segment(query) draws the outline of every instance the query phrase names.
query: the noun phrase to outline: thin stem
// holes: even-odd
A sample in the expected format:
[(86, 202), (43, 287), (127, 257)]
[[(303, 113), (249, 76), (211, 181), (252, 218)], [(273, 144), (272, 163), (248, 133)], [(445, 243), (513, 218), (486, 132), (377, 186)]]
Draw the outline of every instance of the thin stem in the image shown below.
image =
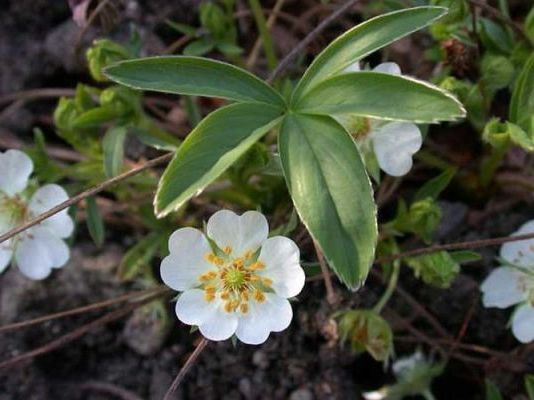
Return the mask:
[(248, 0), (248, 2), (255, 20), (263, 46), (267, 60), (269, 70), (273, 70), (276, 66), (278, 62), (275, 51), (271, 35), (265, 19), (261, 5), (258, 0)]
[(66, 88), (46, 88), (42, 89), (34, 89), (7, 94), (0, 96), (0, 104), (7, 103), (19, 100), (26, 101), (35, 99), (46, 98), (70, 97), (75, 95), (75, 90)]
[(337, 297), (334, 290), (329, 270), (327, 265), (324, 259), (324, 257), (317, 243), (313, 241), (314, 246), (318, 261), (320, 265), (321, 271), (325, 285), (326, 290), (327, 294), (327, 300), (330, 305), (336, 304)]
[(108, 188), (113, 185), (139, 173), (150, 168), (170, 160), (173, 155), (171, 152), (149, 161), (145, 164), (107, 180), (65, 201), (21, 225), (12, 229), (4, 234), (0, 235), (0, 243), (1, 243), (22, 232), (38, 224), (48, 218), (73, 205)]
[[(269, 31), (273, 27), (279, 13), (284, 4), (285, 0), (277, 0), (271, 12), (267, 21), (267, 28)], [(246, 63), (246, 68), (250, 69), (254, 66), (258, 57), (260, 48), (262, 44), (261, 36), (256, 41)]]
[(358, 0), (349, 0), (338, 9), (325, 19), (313, 30), (295, 47), (292, 50), (278, 65), (272, 72), (266, 81), (271, 83), (288, 67), (295, 57), (309, 45), (320, 33), (334, 21), (351, 8)]
[(373, 308), (373, 311), (380, 314), (384, 307), (387, 303), (393, 294), (397, 286), (400, 270), (400, 263), (396, 261), (393, 265), (392, 270), (387, 287), (379, 300)]
[(138, 396), (132, 392), (116, 385), (105, 382), (92, 381), (88, 381), (81, 384), (78, 388), (83, 391), (92, 391), (104, 393), (111, 395), (118, 398), (122, 400), (143, 400)]
[(103, 316), (83, 325), (72, 331), (55, 339), (48, 343), (35, 349), (11, 358), (0, 363), (0, 370), (7, 368), (40, 355), (53, 351), (81, 337), (93, 329), (119, 319), (125, 316), (135, 309), (140, 307), (149, 302), (162, 295), (162, 293), (156, 293), (140, 301), (128, 305), (121, 309), (108, 313)]
[(194, 364), (202, 352), (209, 342), (209, 341), (203, 337), (193, 352), (189, 357), (182, 368), (179, 372), (172, 384), (169, 388), (164, 397), (163, 400), (172, 400), (172, 396)]
[(454, 250), (469, 249), (494, 246), (509, 242), (525, 240), (530, 239), (534, 239), (534, 233), (529, 233), (527, 234), (510, 236), (470, 241), (461, 242), (439, 245), (435, 245), (416, 249), (378, 259), (374, 262), (377, 264), (387, 263), (395, 260), (418, 255), (431, 253), (441, 251)]
[(163, 293), (170, 290), (166, 288), (157, 287), (138, 291), (114, 298), (80, 307), (52, 314), (47, 315), (33, 319), (9, 324), (0, 327), (0, 333), (6, 332), (31, 326), (52, 320), (90, 312), (98, 310), (109, 306), (156, 293)]

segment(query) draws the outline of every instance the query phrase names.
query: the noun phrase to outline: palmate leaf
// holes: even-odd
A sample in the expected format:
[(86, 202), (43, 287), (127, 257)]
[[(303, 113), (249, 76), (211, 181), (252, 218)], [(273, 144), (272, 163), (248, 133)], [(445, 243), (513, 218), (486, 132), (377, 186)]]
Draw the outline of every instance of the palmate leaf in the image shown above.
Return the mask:
[(373, 260), (377, 237), (376, 208), (373, 198), (371, 185), (358, 149), (352, 139), (338, 123), (330, 117), (294, 114), (289, 114), (284, 118), (279, 135), (279, 149), (285, 176), (289, 190), (301, 219), (323, 252), (330, 265), (341, 280), (350, 288), (354, 289), (360, 286), (365, 279)]
[(177, 209), (188, 200), (197, 194), (219, 176), (239, 158), (258, 140), (280, 121), (281, 111), (277, 108), (266, 104), (250, 103), (237, 103), (216, 110), (202, 120), (181, 145), (160, 180), (155, 199), (155, 212), (160, 218)]
[(168, 93), (222, 98), (245, 102), (265, 103), (284, 108), (284, 100), (273, 88), (249, 72), (230, 64), (205, 58), (184, 56), (163, 56), (123, 61), (106, 68), (104, 72), (108, 78), (116, 82), (135, 89), (156, 91)]
[(298, 112), (305, 113), (323, 115), (348, 114), (381, 119), (430, 123), (442, 120), (452, 120), (465, 116), (465, 111), (461, 103), (448, 93), (430, 84), (407, 77), (377, 72), (360, 72), (346, 73), (326, 79), (315, 87), (294, 106)]
[(448, 11), (445, 7), (417, 7), (397, 11), (375, 17), (364, 22), (351, 29), (336, 39), (318, 55), (303, 76), (293, 94), (293, 101), (297, 101), (319, 83), (324, 80), (339, 73), (345, 68), (375, 51), (393, 42), (428, 25), (442, 16)]

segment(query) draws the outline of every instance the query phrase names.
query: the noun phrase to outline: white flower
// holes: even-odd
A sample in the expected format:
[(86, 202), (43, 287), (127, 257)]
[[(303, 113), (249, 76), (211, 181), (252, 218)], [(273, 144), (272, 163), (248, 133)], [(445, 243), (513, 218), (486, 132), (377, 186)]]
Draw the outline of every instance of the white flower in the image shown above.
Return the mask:
[(295, 296), (302, 290), (305, 279), (304, 272), (299, 263), (299, 249), (293, 241), (285, 237), (279, 236), (268, 238), (268, 222), (260, 212), (249, 211), (240, 216), (228, 210), (222, 210), (215, 213), (207, 222), (207, 237), (199, 230), (192, 228), (183, 228), (174, 232), (169, 239), (169, 256), (163, 259), (161, 266), (161, 276), (165, 284), (178, 291), (183, 291), (176, 304), (176, 316), (185, 324), (198, 326), (201, 333), (208, 339), (216, 341), (228, 339), (234, 334), (243, 342), (249, 344), (259, 344), (265, 342), (271, 332), (280, 332), (288, 327), (293, 315), (291, 305), (287, 299)]
[[(70, 252), (68, 247), (62, 239), (69, 237), (73, 230), (73, 222), (65, 210), (0, 244), (0, 273), (5, 270), (13, 258), (22, 273), (29, 278), (39, 280), (47, 277), (53, 268), (61, 268), (69, 258)], [(0, 234), (4, 233), (45, 211), (68, 199), (66, 192), (60, 186), (53, 184), (48, 184), (35, 191), (31, 197), (26, 194), (29, 178), (33, 170), (33, 164), (30, 158), (23, 152), (16, 150), (9, 150), (4, 153), (0, 152), (0, 165), (2, 169), (0, 176)]]
[[(534, 239), (510, 242), (503, 244), (500, 250), (500, 257), (506, 265), (494, 269), (481, 285), (483, 296), (482, 300), (485, 307), (506, 308), (515, 305), (519, 305), (513, 314), (511, 323), (514, 336), (521, 342), (526, 343), (534, 341)], [(512, 236), (534, 233), (534, 220), (531, 220), (520, 227)]]
[[(383, 121), (346, 115), (339, 115), (335, 117), (350, 133), (354, 135), (362, 151), (373, 151), (379, 166), (383, 171), (392, 176), (402, 176), (408, 173), (413, 164), (412, 157), (422, 146), (422, 136), (418, 126), (410, 122), (390, 121)], [(400, 67), (395, 63), (388, 62), (377, 65), (372, 71), (396, 75), (401, 75)], [(343, 72), (360, 72), (359, 62), (346, 68)]]

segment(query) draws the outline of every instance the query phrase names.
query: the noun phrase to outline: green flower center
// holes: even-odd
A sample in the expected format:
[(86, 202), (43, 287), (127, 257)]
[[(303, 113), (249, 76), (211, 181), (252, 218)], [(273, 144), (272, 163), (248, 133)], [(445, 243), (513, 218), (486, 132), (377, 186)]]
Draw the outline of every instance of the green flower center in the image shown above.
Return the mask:
[(223, 280), (224, 284), (228, 289), (233, 290), (238, 290), (249, 280), (245, 271), (241, 269), (234, 265), (233, 265), (225, 270), (225, 274)]
[(4, 195), (0, 194), (0, 231), (6, 231), (19, 224), (26, 220), (28, 217), (29, 211), (25, 201), (17, 195), (13, 197), (8, 197)]

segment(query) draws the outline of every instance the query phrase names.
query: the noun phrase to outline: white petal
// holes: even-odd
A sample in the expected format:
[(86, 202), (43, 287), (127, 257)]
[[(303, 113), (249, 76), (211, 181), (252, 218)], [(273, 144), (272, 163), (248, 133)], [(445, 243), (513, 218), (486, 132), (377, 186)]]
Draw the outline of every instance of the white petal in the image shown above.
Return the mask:
[(264, 215), (255, 211), (249, 211), (239, 216), (233, 212), (228, 210), (221, 210), (212, 215), (207, 224), (207, 234), (217, 245), (221, 250), (229, 246), (232, 250), (232, 255), (236, 256), (240, 256), (249, 250), (255, 252), (268, 237), (268, 223)]
[(16, 264), (24, 275), (31, 279), (38, 280), (46, 278), (50, 273), (52, 268), (53, 262), (51, 255), (46, 246), (45, 243), (37, 239), (33, 236), (26, 236), (21, 239), (16, 248), (15, 255)]
[(38, 226), (29, 231), (36, 241), (39, 241), (41, 245), (46, 248), (50, 259), (52, 268), (61, 268), (66, 264), (70, 257), (70, 250), (66, 243), (60, 238), (50, 233), (47, 228)]
[(512, 331), (514, 335), (520, 342), (524, 343), (528, 343), (534, 340), (534, 307), (529, 304), (524, 304), (516, 310), (512, 318)]
[(523, 301), (528, 297), (528, 293), (524, 289), (521, 283), (526, 276), (516, 269), (508, 267), (500, 267), (493, 270), (483, 283), (480, 288), (483, 293), (482, 301), (485, 307), (491, 307), (506, 308)]
[[(528, 268), (534, 269), (534, 238), (520, 241), (509, 242), (502, 245), (500, 252), (500, 256), (507, 261), (516, 265)], [(524, 224), (515, 232), (511, 236), (523, 235), (530, 233), (534, 233), (534, 219)]]
[(288, 300), (271, 293), (266, 293), (266, 299), (263, 303), (251, 302), (249, 312), (244, 316), (240, 318), (236, 332), (238, 339), (247, 344), (257, 345), (265, 342), (269, 336), (270, 332), (279, 332), (285, 330), (290, 324), (293, 314), (291, 306)]
[(388, 74), (397, 75), (401, 75), (401, 70), (398, 64), (397, 64), (393, 62), (385, 62), (380, 64), (373, 69), (374, 72), (380, 72)]
[(238, 323), (237, 317), (235, 313), (227, 313), (219, 306), (203, 323), (199, 325), (199, 330), (203, 336), (210, 340), (216, 341), (220, 341), (228, 339), (235, 333)]
[(380, 168), (390, 175), (395, 176), (402, 176), (409, 172), (412, 166), (412, 155), (418, 151), (422, 145), (422, 137), (419, 129), (414, 123), (400, 122), (392, 122), (384, 125), (372, 132), (371, 137), (374, 149)]
[(160, 271), (163, 282), (168, 286), (178, 291), (186, 290), (197, 286), (199, 283), (198, 279), (201, 274), (216, 267), (205, 260), (205, 256), (212, 251), (207, 240), (201, 231), (193, 228), (183, 228), (174, 232), (169, 239), (169, 248), (170, 254), (162, 260)]
[(343, 73), (350, 72), (357, 72), (361, 71), (360, 64), (358, 61), (348, 66), (342, 71)]
[(9, 150), (3, 153), (0, 153), (0, 166), (2, 170), (0, 176), (0, 191), (3, 192), (9, 196), (11, 196), (24, 190), (27, 185), (29, 177), (33, 170), (33, 161), (24, 153), (17, 150)]
[(191, 289), (185, 291), (177, 300), (175, 309), (178, 319), (184, 323), (190, 325), (199, 325), (210, 318), (216, 310), (217, 304), (215, 300), (209, 303), (204, 300), (204, 292), (199, 289)]
[(11, 241), (9, 238), (8, 240), (2, 243), (0, 243), (0, 273), (1, 273), (9, 266), (13, 253), (11, 246)]
[[(61, 186), (54, 184), (48, 184), (38, 189), (31, 198), (29, 205), (30, 212), (34, 215), (38, 215), (56, 206), (65, 201), (69, 198), (66, 192)], [(61, 238), (66, 238), (71, 235), (74, 227), (73, 221), (68, 214), (68, 210), (64, 210), (44, 221), (39, 225), (47, 228), (55, 235)]]
[(300, 293), (305, 283), (305, 274), (300, 264), (300, 254), (297, 245), (289, 238), (280, 236), (276, 236), (266, 240), (262, 247), (258, 260), (265, 264), (265, 268), (257, 273), (273, 280), (272, 286), (275, 292), (280, 296), (288, 298), (293, 297)]

